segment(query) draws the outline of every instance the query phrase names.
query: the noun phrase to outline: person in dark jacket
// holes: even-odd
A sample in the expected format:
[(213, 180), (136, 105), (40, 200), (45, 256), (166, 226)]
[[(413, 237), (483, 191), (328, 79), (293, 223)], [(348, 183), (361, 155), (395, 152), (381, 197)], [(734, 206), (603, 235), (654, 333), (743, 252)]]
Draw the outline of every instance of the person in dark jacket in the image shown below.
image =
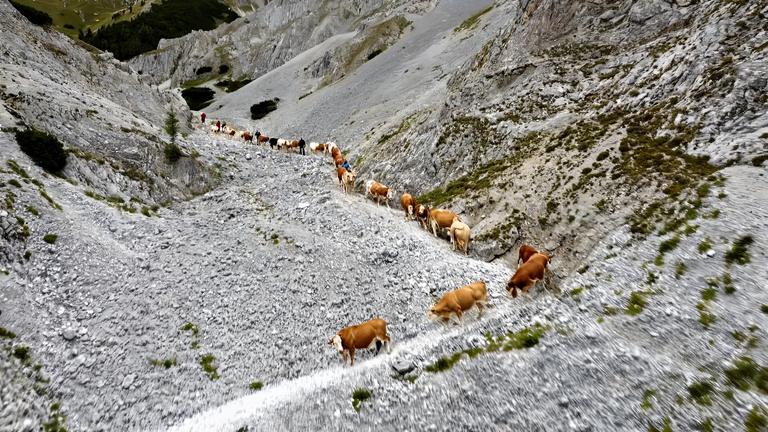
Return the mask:
[(219, 120), (218, 119), (216, 123), (217, 131), (217, 132), (221, 132), (221, 121)]
[(205, 124), (206, 116), (206, 115), (203, 111), (200, 115), (202, 125), (203, 124)]
[(305, 145), (306, 147), (305, 139), (304, 141), (302, 137), (299, 141), (299, 151), (301, 155), (306, 155), (305, 150)]

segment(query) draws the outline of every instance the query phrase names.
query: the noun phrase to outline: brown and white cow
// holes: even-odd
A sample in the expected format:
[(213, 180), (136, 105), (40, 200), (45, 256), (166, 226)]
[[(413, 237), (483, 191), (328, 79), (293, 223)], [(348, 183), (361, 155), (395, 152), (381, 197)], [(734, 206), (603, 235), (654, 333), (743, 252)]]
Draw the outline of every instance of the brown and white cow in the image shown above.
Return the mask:
[(278, 150), (280, 150), (285, 149), (288, 143), (288, 140), (284, 139), (277, 139), (277, 146)]
[(286, 145), (286, 149), (289, 151), (298, 151), (299, 145), (299, 140), (294, 140), (296, 139), (292, 140), (289, 140)]
[(448, 231), (453, 223), (455, 219), (459, 219), (457, 214), (449, 210), (437, 209), (429, 209), (429, 215), (428, 222), (434, 236), (438, 238), (438, 228)]
[(270, 138), (269, 136), (263, 135), (259, 135), (257, 140), (259, 144), (265, 144), (269, 142)]
[(356, 180), (356, 173), (353, 171), (348, 171), (343, 174), (342, 181), (342, 187), (345, 194), (351, 193), (354, 188), (354, 184)]
[(402, 193), (400, 200), (401, 206), (405, 213), (405, 220), (415, 220), (416, 216), (415, 217), (416, 206), (417, 204), (415, 198), (411, 194), (407, 193)]
[(518, 257), (518, 264), (527, 262), (529, 258), (539, 252), (530, 245), (524, 244), (520, 246)]
[(471, 231), (469, 226), (457, 219), (454, 220), (449, 229), (449, 235), (453, 244), (453, 250), (460, 249), (468, 256), (468, 249), (471, 235)]
[(368, 180), (366, 183), (366, 198), (371, 194), (376, 200), (378, 206), (383, 199), (389, 208), (389, 201), (392, 197), (392, 190), (384, 185), (373, 180)]
[(333, 149), (338, 149), (338, 147), (335, 142), (327, 142), (329, 143), (325, 143), (325, 151), (333, 157)]
[(324, 153), (325, 149), (325, 144), (321, 143), (314, 142), (310, 142), (309, 145), (310, 150), (316, 153)]
[(253, 136), (250, 132), (246, 131), (243, 131), (241, 135), (244, 141), (251, 142), (252, 144), (253, 140)]
[(356, 349), (365, 349), (376, 348), (376, 354), (378, 354), (382, 345), (386, 346), (387, 352), (390, 352), (390, 338), (387, 332), (387, 323), (382, 319), (376, 318), (363, 323), (343, 328), (334, 336), (330, 339), (328, 343), (334, 346), (341, 355), (344, 364), (349, 357), (351, 366), (354, 366), (355, 352)]
[(418, 204), (416, 206), (416, 217), (419, 222), (423, 228), (423, 229), (428, 230), (429, 209), (426, 205)]
[(344, 162), (345, 161), (344, 157), (340, 154), (334, 158), (334, 164), (336, 168), (340, 167)]
[(448, 322), (453, 314), (455, 315), (459, 323), (462, 323), (461, 319), (463, 314), (476, 305), (478, 309), (478, 316), (482, 316), (483, 308), (487, 306), (488, 301), (486, 284), (482, 281), (478, 281), (448, 292), (429, 310), (428, 316), (433, 319), (442, 319), (443, 322)]
[(520, 289), (526, 293), (539, 281), (544, 279), (545, 274), (547, 267), (553, 256), (543, 253), (537, 252), (518, 268), (507, 284), (507, 289), (514, 299), (517, 297), (517, 290)]
[(342, 154), (339, 148), (338, 147), (334, 147), (330, 152), (332, 160), (333, 159), (337, 159), (337, 158), (342, 156)]

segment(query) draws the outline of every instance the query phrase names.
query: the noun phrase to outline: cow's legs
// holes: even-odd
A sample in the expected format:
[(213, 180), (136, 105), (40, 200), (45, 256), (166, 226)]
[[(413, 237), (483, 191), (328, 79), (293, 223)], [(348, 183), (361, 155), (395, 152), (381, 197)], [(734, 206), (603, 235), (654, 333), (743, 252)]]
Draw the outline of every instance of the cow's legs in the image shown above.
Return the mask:
[(351, 362), (350, 366), (352, 366), (354, 365), (355, 355), (355, 351), (354, 349), (350, 349), (349, 352), (350, 352)]

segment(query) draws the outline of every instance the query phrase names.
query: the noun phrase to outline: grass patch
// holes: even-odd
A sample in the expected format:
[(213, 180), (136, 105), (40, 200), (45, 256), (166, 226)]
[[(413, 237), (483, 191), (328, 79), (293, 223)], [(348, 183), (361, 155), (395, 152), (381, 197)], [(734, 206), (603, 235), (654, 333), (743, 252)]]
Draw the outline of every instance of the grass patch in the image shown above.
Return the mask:
[(200, 359), (200, 363), (204, 371), (208, 376), (211, 381), (217, 380), (221, 377), (218, 373), (217, 368), (215, 364), (215, 356), (212, 354), (205, 354)]
[(744, 423), (745, 427), (745, 432), (765, 432), (768, 428), (768, 411), (763, 407), (754, 406), (750, 411), (747, 416)]
[(177, 365), (177, 361), (175, 357), (171, 358), (163, 359), (154, 359), (150, 360), (150, 363), (154, 366), (161, 366), (167, 369)]
[(489, 333), (485, 335), (487, 342), (486, 348), (473, 348), (457, 352), (449, 356), (440, 357), (435, 363), (426, 366), (423, 370), (434, 373), (442, 372), (450, 369), (466, 355), (470, 358), (474, 358), (484, 353), (495, 352), (500, 350), (507, 351), (518, 349), (530, 348), (537, 345), (541, 338), (548, 328), (537, 324), (531, 327), (527, 327), (517, 331), (494, 337)]
[(649, 424), (648, 432), (672, 432), (671, 423), (671, 421), (669, 417), (665, 417), (662, 422), (662, 428), (658, 429), (655, 425), (651, 424)]
[(678, 261), (675, 267), (675, 275), (676, 279), (680, 279), (685, 273), (687, 270), (687, 266), (684, 262), (680, 261)]
[(768, 367), (762, 366), (757, 363), (751, 358), (747, 356), (742, 356), (735, 361), (732, 368), (725, 369), (724, 373), (729, 382), (741, 391), (749, 391), (753, 386), (762, 393), (768, 394)]
[(197, 337), (199, 333), (199, 329), (198, 326), (190, 322), (186, 322), (181, 328), (181, 330), (185, 331), (189, 331), (191, 332), (193, 336)]
[(750, 262), (750, 257), (748, 247), (754, 243), (754, 238), (750, 235), (746, 235), (736, 240), (730, 250), (725, 253), (725, 260), (727, 265), (729, 266), (734, 263), (741, 265), (744, 265)]
[(700, 381), (692, 384), (688, 386), (688, 391), (691, 399), (695, 402), (700, 405), (711, 405), (711, 395), (714, 391), (714, 387), (710, 382), (706, 381)]
[(701, 298), (705, 301), (711, 301), (715, 299), (717, 294), (717, 290), (713, 287), (709, 287), (701, 291)]
[(12, 352), (12, 356), (18, 359), (25, 364), (29, 363), (31, 359), (30, 352), (29, 348), (25, 346), (16, 346)]
[(697, 249), (700, 254), (703, 254), (712, 249), (712, 245), (711, 241), (708, 237), (704, 239), (698, 244), (698, 245)]
[(647, 293), (643, 291), (635, 291), (630, 294), (627, 306), (625, 311), (626, 315), (635, 316), (641, 314), (647, 304), (646, 297)]
[(11, 339), (12, 339), (16, 338), (16, 334), (13, 332), (2, 327), (0, 327), (0, 338)]
[(263, 382), (259, 381), (254, 381), (249, 384), (249, 388), (252, 390), (257, 391), (262, 389), (264, 385)]
[(49, 244), (55, 244), (57, 240), (58, 236), (55, 234), (49, 234), (51, 233), (47, 234), (43, 237), (43, 241), (44, 241)]
[(365, 388), (358, 388), (353, 391), (352, 396), (352, 405), (356, 412), (359, 412), (362, 402), (369, 400), (372, 396), (371, 391)]
[(761, 312), (765, 314), (768, 314), (768, 304), (762, 304), (760, 308)]
[(477, 26), (479, 22), (481, 17), (486, 14), (492, 10), (494, 6), (492, 5), (478, 12), (465, 20), (458, 26), (454, 28), (454, 32), (459, 32), (467, 30), (471, 30)]
[(656, 393), (656, 391), (652, 389), (648, 389), (644, 391), (644, 392), (641, 404), (641, 408), (644, 410), (648, 410), (652, 408), (651, 398), (655, 397)]

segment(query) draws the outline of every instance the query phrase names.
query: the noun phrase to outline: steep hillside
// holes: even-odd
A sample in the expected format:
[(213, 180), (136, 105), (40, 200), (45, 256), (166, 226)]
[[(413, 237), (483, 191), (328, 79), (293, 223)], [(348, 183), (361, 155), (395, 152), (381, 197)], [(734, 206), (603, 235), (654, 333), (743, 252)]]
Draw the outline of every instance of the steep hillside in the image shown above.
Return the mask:
[[(247, 16), (209, 32), (196, 32), (182, 38), (162, 41), (156, 51), (131, 60), (130, 66), (145, 76), (147, 81), (155, 84), (166, 83), (173, 87), (185, 84), (198, 84), (227, 77), (233, 79), (256, 78), (283, 64), (295, 56), (335, 35), (351, 31), (399, 9), (409, 13), (417, 13), (429, 7), (432, 1), (407, 2), (403, 1), (387, 2), (380, 0), (342, 0), (335, 1), (271, 2)], [(217, 72), (220, 65), (227, 65), (226, 73), (198, 74), (200, 68), (210, 68)]]

